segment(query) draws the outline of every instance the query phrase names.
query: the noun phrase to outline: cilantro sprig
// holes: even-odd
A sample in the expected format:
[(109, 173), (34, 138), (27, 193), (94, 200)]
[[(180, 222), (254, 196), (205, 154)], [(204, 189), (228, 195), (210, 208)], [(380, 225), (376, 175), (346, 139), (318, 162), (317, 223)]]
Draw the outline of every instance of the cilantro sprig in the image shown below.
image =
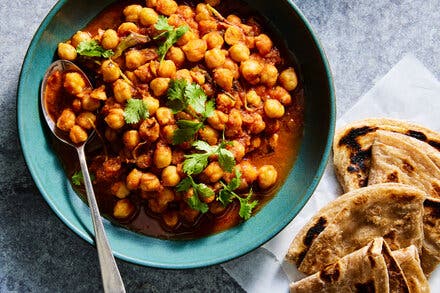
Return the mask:
[(241, 178), (241, 173), (236, 169), (235, 173), (235, 177), (227, 184), (221, 181), (219, 182), (222, 184), (223, 188), (219, 193), (217, 200), (219, 200), (225, 207), (229, 204), (235, 199), (239, 200), (240, 205), (239, 216), (245, 220), (247, 220), (251, 217), (252, 211), (258, 204), (258, 200), (251, 201), (252, 194), (252, 188), (246, 197), (242, 197), (233, 191), (240, 186)]
[(158, 47), (158, 53), (161, 61), (163, 60), (166, 54), (171, 47), (175, 43), (190, 29), (187, 25), (176, 28), (168, 24), (168, 19), (161, 15), (158, 19), (157, 23), (155, 25), (155, 29), (163, 32), (153, 39), (165, 39), (163, 43)]
[(235, 159), (233, 155), (230, 151), (225, 148), (229, 142), (223, 141), (218, 145), (212, 146), (205, 142), (200, 140), (193, 143), (193, 147), (199, 151), (203, 151), (203, 153), (196, 153), (188, 155), (185, 155), (185, 160), (183, 163), (183, 171), (188, 175), (199, 174), (205, 169), (208, 164), (209, 157), (214, 155), (218, 155), (218, 161), (221, 168), (227, 172), (231, 172), (235, 164)]
[[(74, 185), (79, 186), (84, 183), (84, 177), (82, 171), (77, 171), (72, 175), (71, 180)], [(94, 178), (94, 174), (90, 173), (90, 178), (93, 182)]]
[(207, 204), (200, 200), (200, 196), (206, 198), (210, 197), (215, 195), (214, 191), (205, 184), (203, 183), (196, 183), (192, 177), (188, 176), (180, 182), (177, 188), (177, 192), (188, 191), (192, 186), (193, 192), (192, 196), (188, 198), (187, 202), (189, 206), (193, 209), (201, 212), (202, 213), (206, 213), (209, 209)]
[(79, 55), (90, 57), (96, 57), (109, 58), (115, 54), (112, 50), (106, 50), (101, 46), (100, 46), (96, 40), (89, 40), (87, 41), (83, 41), (77, 46), (76, 50)]
[(191, 140), (198, 131), (204, 126), (203, 121), (205, 120), (213, 114), (215, 109), (215, 105), (213, 100), (209, 100), (206, 94), (198, 84), (194, 83), (190, 83), (183, 79), (174, 79), (170, 81), (169, 88), (167, 92), (168, 101), (168, 105), (172, 110), (174, 114), (182, 111), (186, 111), (196, 119), (196, 121), (184, 119), (177, 121), (178, 129), (174, 132), (173, 139), (173, 144), (179, 144)]
[(149, 113), (146, 105), (142, 99), (134, 99), (132, 98), (128, 100), (127, 101), (124, 111), (124, 118), (126, 123), (130, 124), (134, 124), (139, 122), (140, 120), (145, 119), (149, 117)]

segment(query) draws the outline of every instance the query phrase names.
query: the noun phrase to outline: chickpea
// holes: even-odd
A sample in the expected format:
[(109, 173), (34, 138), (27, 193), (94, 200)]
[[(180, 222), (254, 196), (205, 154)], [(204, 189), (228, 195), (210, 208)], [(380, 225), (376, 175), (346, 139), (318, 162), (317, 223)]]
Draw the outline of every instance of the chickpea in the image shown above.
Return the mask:
[(215, 161), (213, 162), (212, 162), (204, 169), (203, 173), (208, 179), (211, 183), (213, 183), (217, 182), (223, 177), (224, 173), (224, 172), (219, 163), (220, 162)]
[(140, 5), (129, 5), (124, 8), (123, 13), (127, 22), (137, 22), (139, 17), (139, 15), (142, 9), (142, 6)]
[(279, 80), (284, 89), (285, 89), (288, 91), (292, 91), (296, 88), (298, 83), (297, 76), (294, 69), (290, 67), (282, 72), (279, 77)]
[(166, 145), (160, 144), (158, 144), (154, 152), (153, 157), (154, 164), (155, 164), (157, 168), (164, 168), (170, 165), (172, 160), (172, 152), (170, 147)]
[(92, 91), (90, 95), (91, 98), (97, 100), (101, 100), (103, 101), (107, 99), (107, 97), (105, 89), (105, 85), (103, 85), (93, 90)]
[(108, 126), (111, 128), (116, 130), (121, 128), (125, 125), (124, 112), (122, 109), (116, 108), (114, 108), (110, 110), (108, 115), (104, 119)]
[(113, 209), (113, 216), (116, 218), (122, 219), (127, 218), (134, 213), (135, 209), (134, 205), (132, 204), (130, 200), (125, 198), (126, 199), (121, 199), (117, 201)]
[(127, 175), (126, 180), (126, 185), (129, 190), (135, 190), (139, 187), (143, 173), (135, 168)]
[(250, 56), (250, 51), (248, 47), (244, 44), (242, 43), (239, 43), (235, 44), (229, 48), (229, 52), (230, 56), (234, 61), (238, 62), (242, 62), (248, 60)]
[(163, 136), (167, 143), (172, 144), (173, 142), (174, 132), (178, 129), (177, 125), (173, 124), (174, 125), (165, 125), (162, 129)]
[(161, 78), (156, 78), (151, 81), (150, 83), (150, 87), (153, 92), (154, 95), (156, 96), (160, 96), (164, 95), (167, 91), (169, 86), (170, 78), (165, 78), (159, 77)]
[(205, 61), (208, 67), (210, 68), (214, 68), (221, 67), (224, 63), (226, 58), (225, 57), (225, 56), (219, 48), (216, 48), (206, 51), (205, 56)]
[(216, 102), (217, 108), (223, 110), (228, 110), (234, 107), (236, 102), (235, 102), (234, 98), (227, 94), (222, 93), (217, 95)]
[(126, 148), (130, 150), (133, 150), (140, 142), (140, 136), (138, 131), (136, 130), (129, 130), (123, 133), (123, 142)]
[(158, 20), (158, 15), (154, 9), (150, 8), (142, 8), (139, 14), (139, 20), (142, 25), (146, 26), (150, 26), (156, 24)]
[(135, 23), (131, 22), (124, 22), (118, 27), (117, 31), (119, 36), (125, 36), (133, 32), (137, 33), (139, 29), (137, 25)]
[(83, 97), (81, 102), (83, 110), (92, 112), (97, 110), (100, 106), (101, 105), (99, 100), (95, 99), (90, 96), (86, 96), (84, 97)]
[(146, 172), (148, 173), (143, 173), (140, 180), (140, 184), (139, 186), (142, 191), (150, 192), (154, 191), (158, 191), (160, 187), (160, 182), (157, 176), (152, 173)]
[(150, 96), (146, 96), (142, 99), (146, 106), (150, 115), (155, 115), (156, 112), (159, 107), (159, 100)]
[(241, 25), (242, 23), (241, 19), (237, 15), (231, 14), (229, 15), (228, 15), (226, 19), (227, 19), (228, 22), (238, 25)]
[(102, 37), (101, 44), (102, 45), (104, 49), (113, 49), (117, 47), (119, 43), (119, 38), (116, 31), (112, 29), (107, 29), (104, 33)]
[(70, 94), (75, 95), (79, 95), (83, 92), (86, 87), (86, 83), (83, 76), (80, 73), (76, 72), (69, 72), (65, 74), (64, 85), (64, 87)]
[(273, 87), (276, 83), (278, 78), (278, 71), (276, 67), (274, 65), (270, 64), (265, 64), (261, 73), (261, 83), (265, 84), (269, 87)]
[(212, 7), (219, 5), (221, 1), (219, 0), (206, 0), (205, 2), (211, 6), (214, 6)]
[(133, 91), (132, 87), (124, 80), (123, 79), (119, 79), (114, 82), (113, 87), (114, 96), (117, 102), (123, 104), (126, 100), (131, 99), (133, 95), (132, 91)]
[(185, 55), (183, 51), (183, 50), (178, 47), (173, 47), (175, 46), (171, 47), (167, 53), (166, 58), (170, 60), (174, 63), (176, 67), (178, 67), (182, 66), (185, 61)]
[(77, 125), (78, 125), (82, 128), (88, 130), (93, 129), (96, 123), (96, 115), (91, 112), (85, 111), (87, 112), (82, 112), (75, 120)]
[(245, 36), (241, 29), (235, 26), (231, 26), (227, 28), (224, 35), (224, 39), (227, 44), (232, 46), (240, 42), (242, 42), (245, 40)]
[(208, 49), (219, 48), (221, 48), (223, 45), (224, 41), (222, 36), (219, 32), (215, 31), (211, 32), (210, 32), (204, 35), (202, 38), (203, 39), (206, 41)]
[(181, 180), (181, 178), (177, 170), (177, 167), (173, 165), (169, 165), (162, 170), (161, 179), (162, 177), (163, 184), (164, 186), (173, 187), (178, 185)]
[(260, 54), (263, 56), (267, 55), (272, 49), (273, 44), (270, 38), (265, 34), (260, 34), (259, 36), (255, 37), (255, 45)]
[(162, 219), (166, 226), (171, 227), (171, 228), (176, 226), (177, 225), (179, 221), (179, 217), (177, 211), (170, 211), (163, 214), (162, 215)]
[(102, 63), (101, 68), (101, 74), (102, 72), (104, 82), (113, 82), (117, 80), (120, 76), (120, 69), (118, 65), (112, 61), (110, 60), (106, 60)]
[(214, 81), (221, 87), (225, 90), (227, 91), (231, 91), (232, 89), (233, 81), (234, 77), (232, 72), (228, 69), (224, 68), (219, 68), (214, 71)]
[(58, 128), (64, 131), (70, 131), (70, 130), (75, 124), (76, 115), (75, 114), (71, 109), (64, 109), (59, 117), (58, 116), (57, 122), (56, 124)]
[(248, 185), (253, 183), (258, 177), (258, 173), (259, 175), (257, 168), (248, 161), (242, 161), (237, 165), (241, 174), (241, 178), (245, 180)]
[(187, 69), (181, 69), (177, 71), (174, 78), (177, 79), (183, 79), (187, 81), (188, 83), (192, 83), (193, 81), (190, 71)]
[(72, 36), (71, 41), (71, 45), (75, 48), (77, 48), (79, 44), (83, 42), (84, 41), (90, 41), (91, 39), (91, 35), (87, 32), (78, 31)]
[(163, 125), (172, 124), (176, 121), (174, 121), (174, 116), (171, 109), (167, 107), (161, 107), (157, 109), (156, 114), (156, 118), (160, 125)]
[(205, 79), (205, 74), (207, 73), (201, 70), (197, 67), (194, 67), (190, 72), (191, 76), (194, 81), (200, 85), (202, 85), (204, 84), (206, 80)]
[(126, 184), (122, 181), (117, 181), (119, 182), (115, 182), (111, 187), (111, 190), (112, 194), (121, 199), (124, 198), (125, 198), (130, 194), (130, 190), (128, 189)]
[(228, 115), (219, 110), (215, 110), (212, 116), (208, 117), (207, 120), (210, 125), (215, 129), (220, 130), (224, 130), (225, 128), (226, 123), (228, 120)]
[(245, 96), (248, 105), (251, 105), (256, 107), (260, 106), (261, 102), (261, 98), (257, 93), (255, 90), (251, 90), (246, 93), (246, 98)]
[(74, 125), (70, 130), (69, 136), (72, 142), (76, 144), (79, 144), (87, 140), (88, 136), (87, 132), (78, 125)]
[(147, 58), (146, 57), (140, 50), (136, 50), (134, 49), (125, 53), (125, 64), (128, 69), (132, 70), (136, 69), (147, 62)]
[(261, 115), (257, 113), (256, 112), (253, 116), (253, 121), (251, 125), (249, 127), (249, 131), (253, 134), (258, 134), (262, 132), (266, 128), (266, 124), (263, 119)]
[(276, 183), (277, 177), (277, 172), (274, 166), (272, 165), (264, 165), (258, 169), (258, 183), (260, 188), (265, 189), (266, 189), (272, 186)]
[(219, 134), (215, 129), (208, 125), (203, 128), (198, 131), (200, 132), (198, 132), (202, 140), (206, 141), (208, 144), (212, 145), (216, 145), (218, 141), (219, 135)]
[(236, 140), (232, 140), (232, 145), (227, 146), (227, 149), (232, 152), (233, 155), (237, 162), (240, 162), (243, 158), (245, 155), (245, 146), (241, 143)]
[(176, 2), (172, 0), (157, 0), (156, 7), (156, 9), (158, 12), (167, 16), (169, 16), (173, 14), (177, 11), (178, 6)]
[(218, 22), (215, 20), (211, 18), (209, 19), (204, 19), (199, 22), (199, 26), (198, 27), (201, 35), (203, 35), (210, 32), (219, 30), (218, 29)]
[(157, 0), (146, 0), (146, 6), (152, 8), (156, 7), (157, 4)]
[(267, 117), (272, 118), (280, 118), (284, 115), (285, 111), (284, 107), (278, 100), (272, 99), (267, 99), (264, 103), (264, 111)]
[(75, 60), (77, 56), (77, 52), (75, 48), (71, 45), (66, 43), (59, 43), (58, 46), (58, 56), (62, 59), (73, 61)]
[(154, 142), (155, 141), (159, 138), (160, 132), (160, 126), (156, 119), (154, 118), (149, 118), (144, 120), (141, 124), (139, 128), (139, 133), (141, 137), (142, 138), (150, 142)]
[(232, 72), (233, 76), (234, 79), (238, 79), (240, 76), (239, 68), (237, 64), (231, 58), (227, 58), (226, 57), (225, 62), (222, 67), (228, 69)]
[(207, 49), (207, 45), (205, 40), (199, 39), (194, 39), (196, 40), (191, 40), (185, 45), (182, 48), (184, 52), (187, 59), (191, 62), (197, 62), (201, 60), (204, 56)]
[(159, 76), (162, 77), (170, 77), (170, 78), (174, 76), (176, 72), (176, 67), (175, 63), (171, 60), (165, 60), (161, 62), (160, 63), (158, 73)]
[(150, 153), (146, 153), (148, 154), (142, 154), (136, 157), (136, 166), (141, 169), (146, 169), (152, 166), (152, 154)]
[(255, 60), (250, 59), (241, 63), (240, 70), (242, 74), (242, 75), (248, 82), (252, 84), (256, 84), (260, 82), (260, 75), (263, 69), (263, 67), (261, 63)]
[(195, 31), (189, 30), (177, 41), (177, 45), (181, 47), (185, 45), (190, 41), (192, 40), (196, 40), (198, 39), (198, 35), (194, 32)]
[(280, 86), (276, 86), (275, 88), (270, 91), (269, 95), (273, 98), (280, 101), (283, 105), (290, 105), (292, 102), (292, 98), (288, 91), (284, 88)]

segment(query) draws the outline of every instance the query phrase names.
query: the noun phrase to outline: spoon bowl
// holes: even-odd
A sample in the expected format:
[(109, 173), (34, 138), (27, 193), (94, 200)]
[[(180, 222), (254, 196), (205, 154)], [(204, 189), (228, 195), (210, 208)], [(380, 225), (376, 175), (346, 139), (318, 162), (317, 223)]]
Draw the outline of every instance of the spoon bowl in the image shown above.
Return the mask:
[(92, 84), (84, 72), (72, 62), (65, 60), (57, 60), (49, 66), (43, 79), (41, 87), (40, 103), (47, 124), (52, 132), (57, 138), (65, 143), (70, 145), (76, 149), (78, 156), (82, 172), (93, 224), (95, 232), (95, 241), (98, 253), (104, 290), (106, 292), (125, 292), (124, 286), (106, 235), (100, 214), (89, 173), (84, 150), (86, 144), (90, 139), (95, 131), (90, 132), (86, 141), (76, 144), (71, 141), (68, 134), (58, 128), (54, 119), (51, 115), (47, 105), (46, 97), (46, 93), (48, 85), (48, 80), (51, 75), (57, 71), (61, 73), (68, 72), (76, 72), (80, 73), (90, 88), (92, 88)]

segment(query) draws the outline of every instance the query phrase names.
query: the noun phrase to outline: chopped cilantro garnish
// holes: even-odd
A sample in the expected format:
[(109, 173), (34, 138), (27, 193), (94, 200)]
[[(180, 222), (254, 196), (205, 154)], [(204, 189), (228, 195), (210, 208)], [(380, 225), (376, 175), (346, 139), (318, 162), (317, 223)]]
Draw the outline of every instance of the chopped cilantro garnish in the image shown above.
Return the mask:
[(96, 40), (90, 40), (88, 41), (83, 41), (77, 46), (76, 50), (79, 55), (91, 57), (97, 57), (108, 58), (110, 57), (115, 53), (111, 50), (106, 50), (102, 47), (100, 46)]
[(126, 122), (126, 123), (131, 124), (137, 123), (143, 119), (144, 119), (148, 118), (149, 114), (147, 107), (143, 100), (139, 99), (134, 99), (132, 98), (128, 100), (127, 101), (124, 111), (124, 118)]
[(163, 60), (166, 54), (171, 47), (175, 43), (190, 29), (187, 25), (176, 28), (168, 24), (168, 20), (165, 16), (160, 16), (155, 26), (156, 29), (163, 32), (154, 39), (164, 38), (165, 40), (158, 48), (158, 53), (161, 61)]
[(192, 186), (193, 190), (193, 195), (188, 198), (187, 202), (190, 207), (195, 210), (205, 213), (208, 211), (208, 205), (200, 200), (200, 196), (206, 198), (215, 195), (214, 191), (205, 184), (203, 183), (196, 183), (190, 175), (180, 182), (177, 188), (177, 192), (188, 191)]

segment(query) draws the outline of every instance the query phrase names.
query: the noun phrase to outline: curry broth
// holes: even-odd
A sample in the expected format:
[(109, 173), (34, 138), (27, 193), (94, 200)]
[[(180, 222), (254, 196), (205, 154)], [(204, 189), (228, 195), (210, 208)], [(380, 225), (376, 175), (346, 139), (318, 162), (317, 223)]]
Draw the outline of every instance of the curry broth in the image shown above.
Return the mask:
[[(214, 215), (209, 212), (198, 217), (194, 223), (188, 224), (183, 221), (173, 228), (166, 227), (159, 216), (148, 209), (143, 198), (136, 193), (130, 198), (137, 209), (130, 218), (121, 220), (112, 217), (112, 212), (117, 199), (110, 191), (110, 185), (98, 183), (94, 181), (94, 188), (100, 210), (103, 215), (114, 223), (136, 232), (155, 237), (169, 239), (190, 239), (204, 236), (222, 231), (239, 224), (242, 220), (238, 215), (239, 205), (236, 200), (219, 214)], [(266, 164), (273, 164), (279, 174), (276, 184), (268, 190), (262, 191), (256, 186), (253, 191), (259, 203), (253, 213), (261, 209), (276, 193), (288, 176), (296, 158), (302, 136), (303, 126), (304, 100), (304, 94), (300, 81), (297, 88), (292, 92), (292, 104), (286, 108), (286, 114), (280, 119), (279, 140), (275, 151), (269, 151), (265, 149), (258, 149), (246, 155), (246, 159), (258, 168)], [(116, 28), (123, 20), (121, 11), (128, 1), (118, 1), (105, 9), (83, 30), (95, 35), (99, 28)], [(79, 170), (79, 164), (71, 148), (53, 139), (53, 146), (59, 158), (68, 177), (71, 178), (74, 173)], [(216, 9), (223, 15), (233, 12), (244, 18), (255, 15), (252, 10), (239, 1), (223, 1)], [(100, 138), (104, 130), (101, 120), (97, 126), (98, 133), (87, 146), (86, 151), (89, 165), (94, 163), (90, 160), (103, 152), (104, 147)], [(281, 51), (284, 65), (295, 64), (282, 42), (275, 40), (274, 44)], [(81, 186), (71, 185), (85, 202), (85, 189)], [(87, 71), (95, 85), (102, 83), (92, 71)], [(276, 32), (267, 24), (262, 28), (272, 36), (277, 36)], [(261, 25), (265, 24), (264, 19), (256, 16), (257, 22)], [(112, 145), (106, 145), (104, 149), (112, 151)], [(194, 2), (184, 1), (188, 5)], [(131, 1), (128, 3), (141, 3), (135, 1)]]

